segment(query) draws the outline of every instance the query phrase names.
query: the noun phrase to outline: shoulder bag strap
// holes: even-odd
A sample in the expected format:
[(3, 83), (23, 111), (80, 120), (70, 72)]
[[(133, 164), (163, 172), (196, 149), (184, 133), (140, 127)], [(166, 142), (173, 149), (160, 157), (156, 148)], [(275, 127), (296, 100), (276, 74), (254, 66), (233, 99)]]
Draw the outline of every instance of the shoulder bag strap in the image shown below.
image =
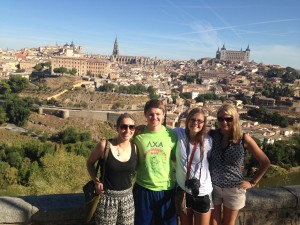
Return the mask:
[[(189, 162), (188, 160), (188, 153), (187, 156), (187, 167), (186, 180), (190, 179), (189, 178), (191, 166), (194, 156), (198, 143), (195, 143), (193, 147), (193, 148)], [(188, 142), (188, 146), (187, 146), (189, 150), (189, 140)]]
[[(105, 170), (106, 160), (108, 156), (109, 148), (109, 143), (108, 145), (109, 141), (107, 139), (106, 141), (104, 153), (103, 161), (101, 159), (101, 158), (98, 160), (97, 165), (95, 171), (96, 169), (96, 174), (97, 176), (100, 166), (100, 164), (104, 165), (103, 166), (103, 175), (102, 180), (103, 182)], [(101, 160), (102, 162), (104, 163), (101, 163)]]
[(102, 179), (101, 183), (102, 181), (102, 183), (104, 182), (104, 178), (106, 166), (106, 162), (108, 157), (108, 155), (110, 148), (110, 144), (109, 140), (106, 140), (105, 150), (104, 154), (103, 163), (103, 175), (101, 175)]

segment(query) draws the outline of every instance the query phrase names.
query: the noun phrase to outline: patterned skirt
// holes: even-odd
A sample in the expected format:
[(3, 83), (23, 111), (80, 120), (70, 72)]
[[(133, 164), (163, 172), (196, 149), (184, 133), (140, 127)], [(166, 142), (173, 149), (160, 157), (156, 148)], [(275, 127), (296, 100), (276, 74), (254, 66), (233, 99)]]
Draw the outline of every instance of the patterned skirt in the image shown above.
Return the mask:
[(134, 225), (134, 202), (132, 192), (132, 188), (124, 190), (120, 191), (110, 190), (106, 190), (100, 199), (99, 204), (96, 210), (95, 215), (95, 223), (98, 225)]

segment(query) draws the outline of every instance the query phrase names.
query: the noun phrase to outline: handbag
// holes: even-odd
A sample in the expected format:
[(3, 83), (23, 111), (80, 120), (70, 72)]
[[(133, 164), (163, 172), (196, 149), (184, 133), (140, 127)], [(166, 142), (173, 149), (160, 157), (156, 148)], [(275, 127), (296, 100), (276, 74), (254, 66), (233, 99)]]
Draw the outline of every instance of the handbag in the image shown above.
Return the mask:
[(186, 192), (183, 190), (178, 186), (177, 185), (175, 196), (175, 206), (176, 212), (178, 216), (182, 214), (188, 215), (187, 214), (186, 207)]
[[(102, 194), (97, 194), (95, 187), (95, 184), (93, 180), (89, 180), (83, 187), (83, 191), (85, 199), (85, 222), (87, 223), (90, 221), (94, 214), (97, 208), (101, 195)], [(104, 152), (104, 156), (102, 160), (100, 158), (98, 161), (96, 168), (96, 176), (98, 173), (98, 171), (100, 167), (100, 163), (102, 164), (103, 168), (103, 174), (100, 176), (102, 177), (101, 182), (103, 183), (105, 171), (105, 167), (108, 154), (109, 150), (109, 141), (106, 141), (105, 149)]]

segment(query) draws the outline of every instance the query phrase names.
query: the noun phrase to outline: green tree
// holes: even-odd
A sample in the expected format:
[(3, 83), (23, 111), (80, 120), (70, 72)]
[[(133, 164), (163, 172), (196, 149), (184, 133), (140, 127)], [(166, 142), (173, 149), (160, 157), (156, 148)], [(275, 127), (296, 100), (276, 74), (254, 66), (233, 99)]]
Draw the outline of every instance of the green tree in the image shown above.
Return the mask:
[(192, 97), (192, 93), (190, 92), (186, 92), (184, 93), (180, 93), (180, 98), (187, 99), (191, 99)]
[(73, 143), (77, 143), (75, 142), (79, 141), (79, 137), (78, 133), (74, 127), (69, 127), (67, 128), (63, 131), (58, 134), (58, 136), (60, 140), (63, 144)]
[(9, 163), (11, 167), (19, 168), (21, 164), (22, 160), (22, 159), (19, 153), (17, 152), (9, 152), (7, 155), (6, 159), (8, 163)]
[(150, 99), (158, 99), (158, 97), (155, 91), (153, 86), (149, 86), (147, 89), (147, 90), (149, 94)]
[(7, 80), (3, 80), (2, 82), (1, 80), (0, 87), (0, 94), (4, 94), (7, 93), (7, 94), (11, 93), (11, 88)]
[(10, 167), (5, 170), (4, 179), (3, 177), (4, 182), (8, 185), (16, 184), (17, 182), (18, 171), (17, 169), (13, 167)]
[(44, 67), (48, 67), (48, 69), (51, 65), (51, 61), (47, 61), (49, 62), (45, 62), (43, 65)]
[(6, 172), (10, 167), (10, 165), (6, 162), (0, 160), (0, 180), (1, 180), (0, 184), (0, 188), (5, 188), (7, 186), (7, 182), (5, 182), (5, 178)]
[(74, 193), (78, 193), (82, 192), (82, 187), (89, 179), (87, 171), (85, 168), (86, 158), (82, 156), (77, 155), (73, 153), (67, 153), (64, 151), (59, 151), (53, 155), (49, 154), (45, 155), (41, 160), (41, 165), (40, 169), (34, 171), (30, 177), (29, 181), (29, 185), (30, 191), (32, 195), (49, 194)]
[(178, 73), (176, 72), (171, 72), (170, 76), (172, 79), (176, 79), (178, 77)]
[(61, 68), (54, 68), (53, 71), (55, 73), (61, 73), (63, 75), (67, 73), (68, 73), (68, 69), (64, 67), (59, 67)]
[(21, 92), (21, 91), (29, 86), (29, 80), (27, 78), (23, 78), (19, 75), (14, 75), (16, 76), (11, 77), (8, 82), (13, 93), (17, 93)]
[(5, 101), (4, 106), (7, 116), (9, 122), (12, 123), (16, 124), (18, 126), (23, 126), (26, 122), (30, 114), (30, 109), (32, 105), (27, 103), (27, 102), (14, 95), (9, 95), (11, 96), (5, 96), (7, 97)]
[(25, 69), (18, 69), (17, 68), (16, 73), (21, 73), (25, 72)]
[(124, 104), (120, 102), (116, 102), (112, 105), (112, 109), (120, 109), (124, 107)]
[(0, 108), (0, 125), (1, 125), (7, 121), (8, 119), (5, 111), (1, 105)]
[(72, 68), (72, 69), (68, 71), (68, 73), (74, 76), (75, 74), (76, 76), (77, 70), (76, 68)]
[(42, 71), (43, 67), (44, 66), (40, 63), (37, 63), (39, 64), (35, 64), (37, 65), (33, 67), (34, 69), (38, 71)]
[(92, 72), (89, 70), (88, 70), (86, 75), (88, 76), (92, 76)]

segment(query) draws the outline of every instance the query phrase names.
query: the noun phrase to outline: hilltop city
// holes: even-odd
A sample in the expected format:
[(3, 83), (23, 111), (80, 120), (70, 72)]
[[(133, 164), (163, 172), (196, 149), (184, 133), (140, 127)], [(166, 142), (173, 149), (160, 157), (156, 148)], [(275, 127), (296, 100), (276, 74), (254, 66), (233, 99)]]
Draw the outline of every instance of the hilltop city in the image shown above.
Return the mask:
[[(238, 109), (243, 121), (243, 129), (258, 140), (271, 143), (277, 140), (284, 140), (299, 134), (300, 90), (300, 76), (298, 71), (290, 67), (285, 68), (278, 65), (267, 65), (250, 61), (250, 45), (246, 46), (245, 50), (228, 50), (225, 45), (216, 49), (216, 54), (214, 58), (204, 58), (181, 61), (177, 60), (165, 60), (141, 56), (129, 56), (120, 54), (118, 41), (116, 37), (111, 55), (89, 54), (83, 53), (83, 46), (76, 46), (73, 42), (63, 45), (43, 46), (35, 48), (24, 48), (20, 50), (6, 50), (0, 49), (0, 76), (3, 81), (17, 75), (27, 78), (31, 81), (38, 77), (45, 79), (55, 76), (67, 79), (77, 78), (82, 81), (79, 87), (92, 92), (131, 93), (128, 89), (122, 87), (144, 86), (147, 90), (151, 89), (150, 95), (164, 99), (167, 104), (167, 125), (171, 127), (183, 126), (186, 113), (189, 108), (199, 106), (205, 108), (208, 118), (208, 125), (213, 128), (216, 123), (216, 111), (224, 101), (234, 104)], [(128, 105), (117, 104), (110, 104), (107, 109), (130, 110), (141, 110), (143, 107), (133, 102)], [(90, 107), (88, 102), (85, 108), (95, 110), (100, 108)]]

